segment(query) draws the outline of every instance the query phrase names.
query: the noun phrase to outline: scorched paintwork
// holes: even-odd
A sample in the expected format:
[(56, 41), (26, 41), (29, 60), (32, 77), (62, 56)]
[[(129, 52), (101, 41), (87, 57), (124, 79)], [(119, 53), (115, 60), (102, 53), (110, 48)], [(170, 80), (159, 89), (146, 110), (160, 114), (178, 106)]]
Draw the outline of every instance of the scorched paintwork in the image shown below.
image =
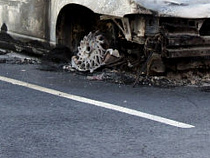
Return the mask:
[(26, 39), (34, 39), (43, 41), (47, 41), (53, 44), (56, 44), (56, 25), (58, 16), (63, 7), (70, 4), (77, 4), (88, 8), (94, 12), (100, 14), (105, 15), (109, 15), (113, 16), (122, 17), (128, 14), (151, 14), (157, 12), (157, 15), (164, 16), (173, 16), (193, 18), (202, 18), (210, 16), (210, 2), (207, 0), (178, 0), (174, 1), (166, 0), (44, 0), (0, 0), (0, 25), (2, 26), (4, 22), (8, 28), (8, 32), (12, 35), (20, 37), (24, 37)]

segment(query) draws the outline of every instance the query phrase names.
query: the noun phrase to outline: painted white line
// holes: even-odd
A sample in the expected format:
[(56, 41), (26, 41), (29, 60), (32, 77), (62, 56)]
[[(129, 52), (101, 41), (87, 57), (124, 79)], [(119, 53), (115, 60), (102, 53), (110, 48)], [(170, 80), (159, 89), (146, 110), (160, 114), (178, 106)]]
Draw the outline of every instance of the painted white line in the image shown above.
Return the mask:
[(196, 126), (194, 126), (180, 122), (179, 122), (165, 118), (162, 117), (149, 114), (135, 110), (108, 103), (103, 102), (90, 99), (87, 98), (74, 95), (65, 93), (63, 92), (47, 88), (32, 84), (9, 78), (1, 76), (0, 77), (0, 81), (2, 81), (16, 85), (22, 86), (25, 87), (42, 92), (65, 98), (79, 102), (80, 102), (93, 105), (95, 106), (104, 108), (116, 111), (123, 113), (147, 119), (161, 123), (181, 128), (193, 128)]

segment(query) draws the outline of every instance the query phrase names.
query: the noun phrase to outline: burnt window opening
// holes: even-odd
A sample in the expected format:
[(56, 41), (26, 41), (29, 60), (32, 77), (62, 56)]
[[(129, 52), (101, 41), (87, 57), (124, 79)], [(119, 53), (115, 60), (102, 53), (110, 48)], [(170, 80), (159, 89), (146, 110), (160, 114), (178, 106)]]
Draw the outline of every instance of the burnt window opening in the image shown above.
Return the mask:
[(206, 19), (208, 20), (205, 20), (200, 30), (200, 35), (203, 36), (210, 36), (210, 19)]

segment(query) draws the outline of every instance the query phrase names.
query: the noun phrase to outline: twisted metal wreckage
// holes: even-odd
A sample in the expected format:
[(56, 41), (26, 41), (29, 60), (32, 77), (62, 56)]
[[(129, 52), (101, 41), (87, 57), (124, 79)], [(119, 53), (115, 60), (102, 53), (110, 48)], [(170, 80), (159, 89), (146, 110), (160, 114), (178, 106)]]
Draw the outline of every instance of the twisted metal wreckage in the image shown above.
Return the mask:
[[(210, 66), (209, 58), (210, 54), (210, 4), (209, 0), (87, 0), (48, 0), (44, 1), (36, 0), (0, 0), (0, 25), (2, 26), (0, 46), (4, 48), (5, 41), (10, 44), (14, 44), (9, 48), (18, 51), (32, 51), (39, 54), (42, 54), (57, 45), (61, 45), (69, 48), (73, 54), (71, 66), (80, 71), (88, 71), (92, 72), (103, 65), (114, 63), (110, 59), (114, 57), (114, 60), (122, 64), (122, 58), (128, 57), (125, 61), (128, 67), (132, 67), (136, 66), (141, 67), (141, 71), (159, 73), (164, 73), (167, 68), (182, 70), (186, 68), (198, 68), (202, 67), (207, 68)], [(5, 39), (5, 34), (12, 36), (12, 40)], [(183, 61), (187, 65), (177, 64)], [(197, 60), (190, 60), (196, 56)]]

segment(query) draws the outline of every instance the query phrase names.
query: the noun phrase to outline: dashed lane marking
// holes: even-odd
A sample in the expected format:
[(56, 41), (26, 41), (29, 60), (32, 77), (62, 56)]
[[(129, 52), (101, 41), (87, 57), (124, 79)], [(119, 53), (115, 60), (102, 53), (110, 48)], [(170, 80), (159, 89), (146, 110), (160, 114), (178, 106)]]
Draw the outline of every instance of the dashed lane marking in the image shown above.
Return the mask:
[(4, 76), (0, 76), (0, 81), (1, 81), (24, 87), (42, 92), (57, 96), (65, 98), (79, 102), (88, 104), (103, 108), (131, 115), (147, 119), (161, 123), (176, 127), (181, 128), (194, 128), (195, 126), (187, 124), (169, 119), (154, 115), (149, 114), (135, 110), (127, 108), (112, 104), (100, 101), (98, 101), (83, 97), (66, 93), (52, 89), (47, 88), (21, 81), (5, 77)]

